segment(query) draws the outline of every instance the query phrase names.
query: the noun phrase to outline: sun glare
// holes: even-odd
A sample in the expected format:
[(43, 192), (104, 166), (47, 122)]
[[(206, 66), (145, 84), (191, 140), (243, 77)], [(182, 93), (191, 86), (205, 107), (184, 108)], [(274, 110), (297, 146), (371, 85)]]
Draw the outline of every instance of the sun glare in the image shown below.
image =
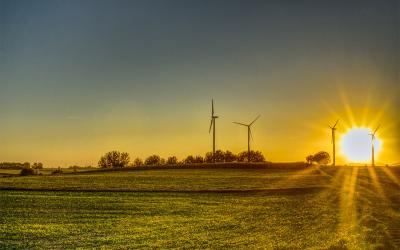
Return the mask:
[[(371, 136), (372, 130), (368, 128), (352, 128), (346, 133), (342, 136), (341, 141), (341, 151), (344, 156), (350, 161), (356, 163), (365, 163), (371, 161), (372, 155), (372, 145)], [(375, 159), (381, 149), (381, 141), (377, 135), (374, 142), (375, 152)]]

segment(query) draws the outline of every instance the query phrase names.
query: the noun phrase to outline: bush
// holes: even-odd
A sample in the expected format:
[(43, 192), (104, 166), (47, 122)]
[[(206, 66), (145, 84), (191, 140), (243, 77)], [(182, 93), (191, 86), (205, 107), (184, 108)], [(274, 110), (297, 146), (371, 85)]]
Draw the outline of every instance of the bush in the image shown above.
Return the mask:
[(25, 168), (21, 170), (20, 175), (23, 176), (35, 175), (35, 170), (31, 168)]
[(110, 151), (100, 158), (98, 165), (103, 168), (107, 168), (116, 167), (120, 168), (128, 166), (128, 165), (130, 161), (130, 157), (128, 153), (124, 152), (114, 151)]

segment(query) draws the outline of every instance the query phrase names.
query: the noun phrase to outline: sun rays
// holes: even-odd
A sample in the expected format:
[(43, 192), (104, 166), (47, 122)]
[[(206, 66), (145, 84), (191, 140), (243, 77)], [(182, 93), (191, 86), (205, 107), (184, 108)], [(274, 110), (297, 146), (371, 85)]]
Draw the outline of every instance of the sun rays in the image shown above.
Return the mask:
[[(384, 164), (384, 162), (392, 162), (396, 160), (395, 150), (397, 146), (395, 137), (396, 123), (392, 113), (393, 101), (390, 97), (380, 97), (370, 87), (363, 101), (353, 99), (350, 94), (342, 89), (338, 89), (339, 103), (329, 103), (325, 100), (320, 101), (325, 107), (329, 115), (329, 119), (325, 123), (329, 124), (329, 121), (341, 118), (337, 133), (338, 139), (338, 152), (337, 157), (339, 162), (343, 164), (356, 163), (370, 163), (372, 158), (371, 147), (371, 139), (367, 132), (365, 132), (365, 139), (362, 145), (368, 148), (364, 149), (362, 157), (352, 154), (357, 152), (357, 150), (361, 148), (360, 145), (353, 146), (346, 142), (346, 135), (354, 131), (369, 130), (373, 131), (379, 124), (383, 125), (376, 135), (375, 150), (375, 157), (379, 164)], [(328, 140), (328, 129), (323, 124), (310, 126), (316, 129), (317, 127), (321, 134), (327, 135), (324, 141)]]

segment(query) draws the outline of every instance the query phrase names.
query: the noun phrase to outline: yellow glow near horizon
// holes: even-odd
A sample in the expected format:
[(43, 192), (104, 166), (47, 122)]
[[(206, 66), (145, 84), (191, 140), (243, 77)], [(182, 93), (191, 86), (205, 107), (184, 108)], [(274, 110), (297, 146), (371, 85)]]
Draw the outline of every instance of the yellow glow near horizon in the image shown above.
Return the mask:
[[(369, 128), (352, 128), (342, 136), (340, 146), (341, 144), (341, 153), (350, 161), (356, 163), (365, 163), (370, 162), (372, 157), (372, 153), (371, 136), (372, 130)], [(374, 142), (375, 152), (375, 159), (381, 150), (382, 142), (377, 135)]]

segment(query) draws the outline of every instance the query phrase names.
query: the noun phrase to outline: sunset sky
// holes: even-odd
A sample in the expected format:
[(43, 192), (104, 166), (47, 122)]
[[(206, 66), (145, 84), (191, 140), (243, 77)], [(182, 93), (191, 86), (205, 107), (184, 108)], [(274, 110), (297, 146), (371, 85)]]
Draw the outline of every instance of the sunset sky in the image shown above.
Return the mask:
[[(46, 166), (95, 165), (102, 154), (113, 149), (129, 152), (132, 158), (158, 154), (163, 157), (174, 155), (181, 159), (189, 154), (204, 154), (212, 149), (212, 138), (208, 131), (210, 119), (211, 99), (215, 100), (217, 139), (217, 148), (237, 152), (247, 149), (247, 130), (231, 122), (235, 121), (247, 123), (260, 114), (260, 118), (253, 126), (254, 143), (252, 147), (263, 152), (269, 161), (303, 161), (308, 154), (323, 150), (331, 152), (331, 135), (328, 126), (340, 118), (338, 129), (338, 144), (342, 134), (354, 126), (373, 128), (382, 123), (378, 136), (383, 141), (382, 150), (377, 160), (380, 164), (400, 162), (400, 0), (368, 1), (175, 1), (171, 0), (115, 1), (108, 0), (36, 1), (0, 0), (0, 161), (32, 162), (41, 160)], [(337, 161), (343, 163), (347, 160), (339, 154)]]

